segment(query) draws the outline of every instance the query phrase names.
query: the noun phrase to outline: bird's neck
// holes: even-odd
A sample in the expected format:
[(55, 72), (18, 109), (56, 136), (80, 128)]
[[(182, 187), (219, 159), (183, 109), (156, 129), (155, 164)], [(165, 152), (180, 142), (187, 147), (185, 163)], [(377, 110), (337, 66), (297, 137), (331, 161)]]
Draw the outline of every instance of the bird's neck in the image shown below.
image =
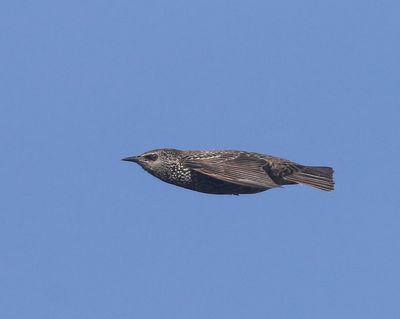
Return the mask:
[(190, 182), (191, 180), (191, 173), (190, 169), (186, 168), (178, 161), (174, 162), (169, 163), (165, 170), (164, 170), (156, 175), (156, 176), (162, 180), (167, 182), (171, 182), (181, 184), (185, 184)]

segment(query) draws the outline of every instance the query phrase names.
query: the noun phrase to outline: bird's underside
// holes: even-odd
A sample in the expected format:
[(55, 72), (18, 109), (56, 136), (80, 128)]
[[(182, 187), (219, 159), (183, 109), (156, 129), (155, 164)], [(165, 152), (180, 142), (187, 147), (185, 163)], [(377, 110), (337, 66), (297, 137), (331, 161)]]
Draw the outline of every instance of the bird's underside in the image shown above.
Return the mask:
[(252, 194), (264, 191), (270, 188), (249, 186), (238, 183), (230, 182), (198, 172), (193, 169), (192, 174), (193, 183), (179, 185), (179, 186), (200, 192), (205, 193), (221, 195), (231, 195), (248, 194)]

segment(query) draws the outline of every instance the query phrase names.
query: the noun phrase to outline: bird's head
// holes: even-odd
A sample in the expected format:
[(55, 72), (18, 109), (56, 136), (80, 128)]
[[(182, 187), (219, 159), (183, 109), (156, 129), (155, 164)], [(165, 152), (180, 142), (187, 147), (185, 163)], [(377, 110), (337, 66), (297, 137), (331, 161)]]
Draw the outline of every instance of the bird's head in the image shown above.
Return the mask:
[(158, 177), (162, 177), (164, 171), (168, 168), (169, 164), (175, 163), (177, 161), (180, 151), (175, 149), (154, 149), (156, 150), (151, 150), (137, 156), (133, 156), (121, 159), (124, 161), (134, 162), (140, 165), (144, 169), (150, 173)]

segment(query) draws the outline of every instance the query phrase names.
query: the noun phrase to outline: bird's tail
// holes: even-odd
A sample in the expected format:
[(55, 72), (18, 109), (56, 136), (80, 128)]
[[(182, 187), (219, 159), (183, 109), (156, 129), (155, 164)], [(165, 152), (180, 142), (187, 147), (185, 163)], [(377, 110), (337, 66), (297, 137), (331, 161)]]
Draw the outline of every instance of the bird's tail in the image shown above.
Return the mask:
[(308, 185), (325, 191), (330, 191), (334, 190), (334, 183), (333, 176), (334, 170), (330, 167), (322, 167), (304, 166), (300, 166), (299, 170), (288, 176), (285, 176), (284, 179), (291, 182), (300, 183)]

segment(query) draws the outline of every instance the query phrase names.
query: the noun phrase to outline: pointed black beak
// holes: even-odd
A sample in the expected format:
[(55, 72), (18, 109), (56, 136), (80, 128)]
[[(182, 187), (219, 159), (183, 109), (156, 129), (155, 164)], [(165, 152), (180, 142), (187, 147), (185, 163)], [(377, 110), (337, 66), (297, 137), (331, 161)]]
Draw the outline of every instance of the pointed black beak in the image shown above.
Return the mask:
[(139, 161), (139, 157), (137, 156), (130, 156), (132, 157), (128, 157), (121, 159), (124, 161), (128, 161), (137, 163)]

